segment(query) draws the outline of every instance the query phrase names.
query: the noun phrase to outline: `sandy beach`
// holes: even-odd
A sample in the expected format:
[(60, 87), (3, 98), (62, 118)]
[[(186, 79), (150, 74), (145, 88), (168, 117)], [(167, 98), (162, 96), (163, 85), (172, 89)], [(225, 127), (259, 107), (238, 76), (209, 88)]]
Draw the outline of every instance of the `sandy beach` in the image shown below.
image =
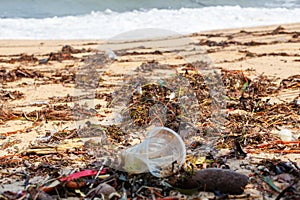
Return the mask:
[[(80, 135), (72, 135), (72, 130), (78, 128), (79, 121), (73, 107), (80, 101), (80, 97), (92, 92), (94, 96), (92, 101), (94, 115), (86, 114), (90, 122), (97, 124), (105, 124), (112, 113), (112, 109), (108, 104), (114, 96), (112, 94), (121, 87), (132, 77), (139, 77), (141, 73), (156, 80), (169, 73), (187, 73), (194, 70), (187, 64), (198, 61), (209, 60), (210, 70), (221, 71), (229, 76), (236, 74), (244, 76), (252, 80), (270, 80), (275, 88), (282, 88), (274, 92), (266, 91), (266, 95), (261, 98), (273, 105), (295, 103), (292, 111), (290, 106), (278, 111), (278, 115), (285, 119), (285, 123), (276, 118), (274, 122), (265, 122), (256, 126), (266, 126), (256, 133), (267, 134), (261, 138), (272, 137), (268, 140), (262, 139), (242, 147), (248, 150), (250, 157), (265, 157), (294, 162), (300, 167), (299, 146), (288, 151), (289, 145), (285, 148), (259, 149), (258, 146), (265, 145), (269, 142), (280, 140), (278, 134), (281, 129), (290, 129), (292, 137), (290, 141), (299, 142), (300, 133), (299, 126), (300, 117), (299, 113), (300, 91), (300, 23), (248, 28), (230, 29), (196, 33), (188, 35), (177, 35), (166, 38), (161, 38), (127, 41), (75, 40), (0, 40), (0, 152), (1, 176), (5, 177), (3, 169), (9, 166), (22, 169), (25, 167), (16, 163), (23, 163), (21, 155), (28, 156), (41, 156), (55, 153), (76, 152), (84, 146), (84, 140), (80, 140)], [(227, 115), (242, 113), (246, 116), (254, 114), (242, 109), (226, 109)], [(264, 194), (259, 189), (249, 186), (247, 192), (261, 199)], [(75, 161), (81, 156), (75, 153), (69, 165), (82, 166), (82, 161)], [(91, 85), (84, 91), (75, 88), (82, 83), (83, 79)], [(61, 135), (56, 138), (54, 143), (50, 138), (58, 132), (63, 133), (65, 129), (66, 135)], [(2, 184), (6, 185), (0, 191), (13, 190), (4, 179)], [(233, 168), (237, 167), (243, 160), (231, 160)], [(191, 140), (197, 140), (197, 135), (185, 140), (187, 146), (191, 144)], [(165, 65), (172, 66), (167, 69), (160, 68), (156, 69), (156, 65)], [(88, 75), (82, 75), (90, 64), (94, 64), (94, 68), (88, 68)], [(135, 145), (139, 140), (131, 139), (129, 145)], [(80, 107), (78, 112), (82, 115), (86, 110)], [(230, 135), (240, 135), (232, 129)], [(270, 192), (272, 198), (277, 196), (274, 192)], [(13, 162), (7, 163), (7, 158), (11, 158)], [(277, 183), (277, 187), (287, 187)], [(47, 144), (47, 136), (51, 143)], [(196, 126), (202, 126), (199, 121)], [(36, 157), (37, 162), (43, 162)], [(257, 127), (251, 131), (261, 128)], [(230, 149), (230, 146), (223, 146)]]

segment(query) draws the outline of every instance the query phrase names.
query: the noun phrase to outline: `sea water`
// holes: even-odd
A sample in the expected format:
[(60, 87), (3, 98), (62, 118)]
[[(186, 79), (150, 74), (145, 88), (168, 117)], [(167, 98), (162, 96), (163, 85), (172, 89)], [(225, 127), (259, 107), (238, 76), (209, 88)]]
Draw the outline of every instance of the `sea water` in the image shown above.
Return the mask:
[(189, 0), (85, 0), (0, 0), (0, 39), (106, 39), (118, 34), (128, 31), (132, 31), (144, 28), (156, 28), (168, 30), (183, 34), (211, 30), (227, 28), (235, 28), (288, 23), (300, 22), (300, 0)]

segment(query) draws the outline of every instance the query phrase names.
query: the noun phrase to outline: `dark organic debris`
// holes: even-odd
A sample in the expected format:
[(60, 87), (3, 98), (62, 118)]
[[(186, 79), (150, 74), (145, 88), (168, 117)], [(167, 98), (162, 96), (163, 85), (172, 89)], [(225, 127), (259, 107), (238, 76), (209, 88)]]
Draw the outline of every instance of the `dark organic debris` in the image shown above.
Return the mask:
[(18, 91), (12, 91), (0, 90), (0, 101), (3, 100), (3, 101), (14, 100), (20, 99), (24, 97), (24, 94), (22, 92)]
[(78, 50), (80, 49), (76, 49), (69, 45), (66, 45), (62, 47), (61, 51), (57, 52), (51, 52), (48, 56), (48, 58), (43, 59), (39, 60), (39, 64), (45, 64), (49, 62), (50, 61), (57, 61), (62, 62), (63, 60), (67, 60), (76, 59), (76, 57), (72, 56), (72, 54), (76, 54), (90, 52), (94, 50), (88, 49), (89, 50), (84, 49)]
[(248, 182), (248, 178), (246, 175), (232, 171), (232, 170), (216, 168), (208, 168), (206, 169), (198, 170), (193, 174), (191, 176), (187, 175), (186, 177), (179, 177), (183, 180), (178, 181), (174, 187), (180, 188), (180, 190), (184, 192), (195, 191), (201, 191), (220, 192), (224, 194), (243, 194), (244, 189)]
[(65, 120), (63, 121), (78, 120), (83, 119), (89, 116), (95, 116), (97, 115), (97, 111), (93, 109), (87, 108), (78, 104), (76, 104), (72, 107), (71, 107), (66, 104), (61, 104), (51, 107), (49, 106), (45, 108), (38, 111), (34, 111), (27, 113), (28, 114), (23, 113), (23, 116), (30, 121), (32, 121), (28, 118), (35, 118), (35, 121), (50, 120)]
[(150, 61), (143, 63), (138, 67), (134, 70), (137, 72), (143, 72), (143, 73), (147, 72), (151, 72), (156, 69), (161, 69), (168, 68), (168, 66), (167, 65), (163, 65), (154, 60), (153, 60), (151, 61)]
[(206, 45), (210, 47), (216, 47), (214, 46), (223, 47), (227, 47), (231, 45), (236, 45), (247, 46), (251, 46), (266, 45), (270, 43), (262, 42), (253, 41), (247, 42), (242, 42), (231, 40), (221, 41), (219, 42), (207, 39), (202, 39), (201, 41), (200, 39), (199, 45)]
[(26, 69), (19, 67), (18, 68), (10, 70), (8, 70), (4, 68), (0, 69), (0, 82), (11, 82), (17, 80), (21, 78), (42, 78), (43, 76), (43, 74), (35, 70), (30, 69)]
[[(195, 73), (187, 74), (183, 73), (170, 79), (165, 79), (158, 83), (156, 82), (149, 82), (145, 79), (139, 79), (138, 81), (141, 85), (133, 90), (132, 88), (128, 87), (121, 88), (115, 95), (119, 97), (126, 96), (130, 93), (127, 109), (122, 111), (123, 119), (122, 124), (124, 124), (123, 129), (127, 129), (126, 127), (134, 126), (137, 127), (147, 126), (151, 124), (154, 124), (168, 127), (178, 132), (180, 125), (182, 129), (185, 123), (187, 125), (195, 118), (201, 118), (201, 116), (197, 116), (198, 112), (204, 115), (209, 115), (204, 109), (199, 109), (199, 107), (210, 107), (210, 101), (204, 101), (204, 99), (209, 98), (208, 88), (205, 84), (205, 79), (199, 74)], [(207, 120), (207, 116), (203, 118), (203, 121)], [(184, 107), (184, 112), (182, 109)]]
[(282, 80), (280, 84), (280, 88), (285, 89), (290, 89), (288, 88), (296, 89), (300, 89), (300, 75), (295, 75), (291, 76), (287, 78)]
[(13, 64), (17, 62), (32, 62), (34, 63), (38, 61), (38, 59), (33, 55), (21, 54), (16, 56), (19, 56), (16, 58), (12, 58), (8, 60), (2, 59), (0, 59), (0, 62), (8, 63)]
[(4, 107), (2, 104), (0, 107), (0, 124), (9, 120), (12, 120), (17, 118), (20, 117), (20, 113), (14, 112), (12, 109)]

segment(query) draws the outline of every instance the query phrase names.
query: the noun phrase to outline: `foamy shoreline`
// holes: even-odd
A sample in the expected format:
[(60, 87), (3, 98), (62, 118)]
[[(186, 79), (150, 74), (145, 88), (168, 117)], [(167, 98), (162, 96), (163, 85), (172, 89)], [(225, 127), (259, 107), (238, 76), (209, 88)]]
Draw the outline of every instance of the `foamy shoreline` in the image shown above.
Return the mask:
[(230, 6), (213, 6), (211, 7), (196, 8), (162, 9), (137, 10), (122, 12), (115, 12), (110, 10), (104, 11), (97, 11), (82, 15), (72, 15), (60, 17), (36, 18), (32, 17), (26, 18), (0, 18), (0, 24), (1, 30), (0, 35), (0, 39), (80, 39), (107, 39), (119, 34), (130, 31), (134, 31), (138, 29), (151, 28), (155, 28), (167, 30), (182, 34), (186, 34), (196, 32), (228, 28), (251, 27), (275, 24), (282, 24), (299, 22), (300, 16), (300, 8), (284, 8), (278, 7), (274, 8)]

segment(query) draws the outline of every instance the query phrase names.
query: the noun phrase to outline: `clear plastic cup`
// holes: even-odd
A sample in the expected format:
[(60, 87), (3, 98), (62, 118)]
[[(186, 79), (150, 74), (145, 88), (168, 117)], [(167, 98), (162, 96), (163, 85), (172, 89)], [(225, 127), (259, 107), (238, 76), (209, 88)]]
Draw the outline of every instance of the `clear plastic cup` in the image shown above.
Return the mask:
[(122, 155), (124, 165), (123, 169), (129, 173), (137, 174), (142, 173), (149, 171), (153, 175), (157, 177), (163, 177), (171, 175), (177, 169), (182, 166), (185, 161), (186, 157), (186, 148), (184, 143), (181, 137), (177, 133), (170, 129), (165, 127), (154, 127), (148, 134), (145, 141), (122, 152), (121, 157)]

